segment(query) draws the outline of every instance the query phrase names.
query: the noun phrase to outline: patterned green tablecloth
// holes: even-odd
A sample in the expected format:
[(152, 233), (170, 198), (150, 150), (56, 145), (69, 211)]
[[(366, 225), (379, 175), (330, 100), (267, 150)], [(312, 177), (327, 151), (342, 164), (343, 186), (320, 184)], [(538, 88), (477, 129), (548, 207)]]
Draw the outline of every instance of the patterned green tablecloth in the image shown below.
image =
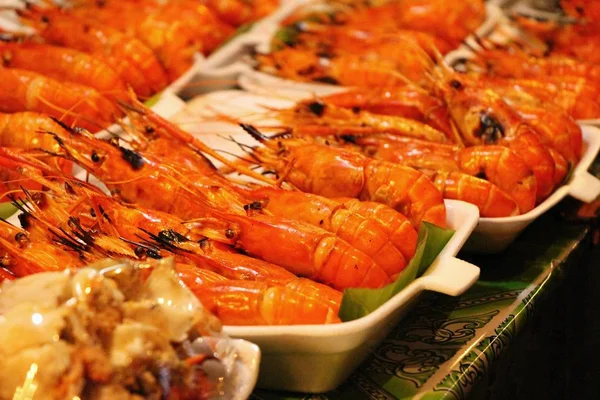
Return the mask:
[[(347, 382), (335, 391), (322, 395), (305, 395), (256, 390), (253, 399), (392, 399), (396, 398), (439, 399), (488, 398), (510, 399), (522, 394), (530, 390), (536, 399), (541, 392), (519, 382), (537, 375), (543, 378), (543, 390), (548, 391), (548, 397), (562, 396), (567, 390), (563, 371), (557, 371), (556, 365), (566, 365), (570, 356), (564, 337), (572, 337), (564, 330), (575, 329), (582, 308), (572, 294), (578, 290), (570, 275), (575, 275), (591, 254), (591, 222), (572, 218), (579, 205), (576, 201), (567, 199), (529, 227), (505, 253), (494, 256), (459, 255), (482, 268), (481, 278), (468, 292), (457, 298), (428, 293), (413, 310), (350, 378)], [(538, 363), (532, 367), (531, 359)]]

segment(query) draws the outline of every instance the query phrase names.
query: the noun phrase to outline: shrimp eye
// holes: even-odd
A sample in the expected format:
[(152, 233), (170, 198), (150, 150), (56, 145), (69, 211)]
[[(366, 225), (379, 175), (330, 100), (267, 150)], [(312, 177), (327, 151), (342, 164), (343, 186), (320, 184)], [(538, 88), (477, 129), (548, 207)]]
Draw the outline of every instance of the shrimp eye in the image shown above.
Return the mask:
[(461, 82), (455, 79), (454, 79), (449, 82), (450, 86), (456, 89), (458, 89), (462, 88), (462, 86)]
[(317, 116), (320, 117), (322, 116), (325, 110), (325, 104), (321, 102), (317, 101), (308, 104), (307, 106), (310, 112), (311, 112)]
[(101, 159), (99, 155), (94, 150), (91, 155), (91, 160), (95, 163), (97, 163), (101, 161)]
[(496, 142), (501, 139), (504, 135), (504, 129), (501, 123), (494, 117), (488, 114), (482, 113), (480, 119), (480, 125), (476, 135), (483, 138), (485, 144), (491, 144)]

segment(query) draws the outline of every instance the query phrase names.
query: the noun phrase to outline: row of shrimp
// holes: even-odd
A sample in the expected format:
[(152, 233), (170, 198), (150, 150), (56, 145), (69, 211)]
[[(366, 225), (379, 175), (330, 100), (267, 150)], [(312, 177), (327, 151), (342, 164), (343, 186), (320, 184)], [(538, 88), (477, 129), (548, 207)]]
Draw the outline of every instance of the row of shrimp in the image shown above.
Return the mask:
[(37, 5), (27, 2), (25, 8), (15, 10), (22, 24), (31, 28), (33, 33), (16, 32), (3, 34), (0, 50), (1, 61), (0, 72), (0, 112), (11, 113), (26, 111), (45, 113), (71, 126), (80, 126), (94, 132), (108, 127), (123, 115), (117, 104), (127, 97), (127, 87), (132, 88), (140, 99), (146, 99), (162, 90), (192, 67), (196, 53), (209, 54), (234, 33), (236, 24), (262, 17), (278, 5), (273, 2), (260, 2), (261, 6), (235, 0), (202, 2), (194, 0), (180, 0), (163, 3), (152, 0), (126, 1), (95, 1), (69, 2), (61, 8), (48, 2)]
[[(416, 251), (419, 226), (424, 220), (445, 227), (446, 219), (442, 196), (425, 175), (411, 168), (371, 159), (355, 152), (316, 143), (306, 152), (307, 146), (294, 146), (294, 174), (313, 188), (312, 193), (282, 189), (276, 181), (242, 165), (233, 163), (182, 129), (158, 116), (131, 95), (126, 111), (130, 123), (122, 125), (127, 135), (102, 141), (84, 129), (74, 128), (49, 118), (45, 127), (29, 133), (47, 142), (39, 144), (41, 151), (10, 147), (0, 147), (0, 166), (12, 176), (11, 185), (4, 193), (21, 212), (18, 227), (3, 222), (0, 228), (0, 247), (3, 256), (0, 274), (6, 280), (42, 271), (78, 267), (105, 257), (140, 259), (174, 257), (180, 276), (208, 308), (226, 324), (243, 325), (309, 324), (337, 323), (343, 289), (352, 287), (380, 288), (394, 281), (404, 270)], [(205, 155), (211, 156), (262, 182), (266, 185), (241, 184), (228, 179), (217, 170)], [(77, 179), (60, 168), (61, 159), (76, 163), (104, 184), (108, 192)], [(315, 156), (333, 175), (310, 176)], [(285, 158), (280, 158), (278, 165), (289, 171)], [(25, 188), (21, 182), (34, 182)]]
[(471, 33), (487, 18), (483, 1), (455, 2), (436, 0), (398, 0), (376, 5), (366, 5), (359, 3), (329, 1), (325, 3), (301, 8), (282, 23), (282, 29), (275, 35), (270, 53), (256, 55), (257, 66), (260, 70), (286, 78), (307, 82), (320, 82), (343, 85), (378, 86), (386, 85), (395, 86), (404, 84), (408, 80), (418, 82), (424, 80), (432, 64), (431, 59), (432, 51), (436, 50), (445, 53), (453, 49)]
[[(380, 160), (414, 168), (428, 176), (445, 198), (462, 200), (478, 205), (482, 217), (508, 217), (527, 213), (547, 198), (568, 179), (570, 171), (580, 161), (583, 146), (582, 131), (576, 120), (600, 117), (600, 85), (596, 84), (600, 71), (591, 63), (559, 56), (540, 58), (515, 45), (502, 45), (474, 36), (463, 44), (473, 47), (473, 56), (460, 65), (467, 70), (455, 71), (446, 64), (441, 54), (451, 49), (475, 29), (485, 16), (484, 4), (405, 0), (374, 6), (363, 6), (348, 2), (332, 2), (332, 12), (320, 10), (292, 16), (276, 36), (271, 53), (256, 55), (259, 69), (293, 81), (332, 84), (342, 87), (335, 94), (310, 96), (289, 110), (265, 110), (265, 115), (281, 122), (273, 137), (254, 135), (267, 146), (253, 152), (253, 157), (263, 163), (274, 153), (281, 157), (288, 143), (318, 143), (353, 151)], [(424, 20), (436, 29), (423, 31), (418, 24)], [(293, 167), (286, 179), (297, 186)], [(439, 15), (449, 16), (450, 26), (437, 19)], [(332, 93), (330, 85), (323, 93)], [(297, 185), (300, 190), (313, 190)]]
[[(582, 152), (582, 130), (570, 115), (561, 108), (522, 91), (515, 85), (474, 73), (457, 73), (442, 63), (431, 70), (432, 78), (426, 87), (409, 84), (400, 87), (350, 88), (342, 92), (318, 97), (311, 96), (289, 108), (268, 108), (256, 112), (261, 119), (278, 121), (277, 126), (256, 125), (257, 115), (253, 114), (234, 119), (235, 123), (255, 123), (254, 128), (272, 131), (271, 135), (258, 132), (247, 126), (245, 130), (265, 146), (248, 149), (250, 156), (243, 161), (247, 164), (266, 164), (298, 189), (321, 194), (337, 186), (334, 182), (323, 188), (314, 187), (309, 180), (320, 173), (329, 173), (329, 169), (313, 161), (307, 168), (295, 159), (300, 151), (312, 152), (309, 147), (315, 144), (352, 151), (377, 160), (417, 169), (428, 177), (445, 198), (467, 201), (478, 206), (482, 217), (507, 217), (526, 213), (543, 201), (566, 180), (571, 169), (579, 162)], [(219, 119), (233, 120), (227, 116), (216, 115)]]

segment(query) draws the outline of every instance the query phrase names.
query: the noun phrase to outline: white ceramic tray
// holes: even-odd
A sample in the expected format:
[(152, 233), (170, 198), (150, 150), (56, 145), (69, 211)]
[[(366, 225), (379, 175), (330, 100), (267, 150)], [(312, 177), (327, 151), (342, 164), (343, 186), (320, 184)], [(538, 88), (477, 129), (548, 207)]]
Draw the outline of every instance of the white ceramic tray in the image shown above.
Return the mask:
[[(448, 226), (457, 231), (424, 276), (420, 277), (370, 315), (354, 321), (331, 325), (237, 327), (227, 326), (224, 331), (231, 336), (253, 341), (261, 347), (262, 361), (258, 386), (263, 388), (318, 393), (333, 389), (343, 382), (370, 352), (373, 347), (378, 345), (398, 323), (423, 290), (429, 290), (455, 296), (462, 293), (475, 283), (479, 275), (479, 268), (454, 257), (477, 225), (479, 213), (475, 206), (460, 201), (446, 200)], [(230, 138), (250, 145), (258, 143), (234, 124), (226, 122), (206, 122), (199, 119), (215, 113), (223, 113), (227, 110), (236, 110), (239, 116), (257, 111), (248, 101), (254, 95), (238, 91), (225, 91), (213, 93), (191, 101), (184, 111), (173, 120), (214, 148), (238, 155), (245, 154)], [(262, 98), (257, 107), (281, 105), (281, 100)]]
[[(592, 126), (582, 125), (583, 141), (582, 159), (575, 168), (568, 182), (559, 188), (548, 198), (528, 213), (514, 217), (498, 218), (481, 218), (472, 236), (466, 244), (465, 249), (482, 253), (495, 253), (504, 250), (517, 236), (524, 229), (538, 217), (569, 195), (584, 202), (591, 202), (600, 195), (600, 181), (586, 171), (600, 150), (600, 129)], [(273, 115), (265, 116), (265, 112), (272, 109), (293, 107), (295, 99), (261, 95), (233, 90), (212, 93), (190, 101), (182, 113), (177, 116), (178, 121), (188, 130), (195, 131), (232, 133), (237, 140), (246, 144), (253, 145), (257, 143), (247, 135), (237, 135), (242, 129), (233, 124), (220, 122), (198, 125), (201, 119), (210, 119), (215, 113), (239, 119), (244, 122), (264, 127), (281, 125)], [(227, 137), (208, 135), (203, 138), (211, 147), (228, 150), (232, 143)]]
[[(220, 70), (215, 69), (207, 73), (212, 74), (220, 74), (225, 73), (230, 77), (238, 75), (238, 85), (246, 90), (258, 93), (276, 93), (291, 98), (304, 98), (308, 95), (321, 96), (340, 92), (348, 89), (337, 85), (297, 82), (255, 70), (252, 66), (242, 60), (242, 54), (239, 55), (240, 60)], [(259, 34), (255, 43), (255, 47), (259, 52), (266, 53), (270, 52), (270, 45), (273, 36), (279, 28), (279, 23), (284, 17), (282, 12), (279, 20), (272, 20), (267, 22), (262, 26)], [(487, 19), (474, 33), (479, 37), (487, 37), (501, 21), (505, 18), (500, 8), (494, 4), (486, 3)], [(469, 36), (466, 40), (473, 45), (475, 41)], [(289, 12), (293, 12), (295, 8), (290, 7)]]
[(420, 293), (426, 290), (438, 292), (453, 296), (460, 295), (475, 283), (479, 276), (479, 268), (454, 257), (475, 227), (478, 216), (477, 208), (467, 203), (450, 200), (446, 201), (448, 226), (457, 231), (442, 252), (422, 277), (418, 278), (399, 293), (372, 313), (354, 321), (331, 325), (273, 326), (239, 327), (227, 326), (223, 329), (228, 335), (252, 341), (260, 346), (262, 353), (262, 359), (258, 387), (272, 389), (317, 393), (332, 390), (348, 378), (352, 372), (398, 323), (416, 301)]
[(554, 206), (568, 195), (587, 203), (594, 201), (600, 194), (600, 180), (587, 171), (600, 149), (600, 131), (597, 127), (582, 125), (583, 139), (583, 152), (582, 159), (574, 169), (572, 175), (567, 183), (559, 188), (543, 202), (527, 213), (519, 216), (502, 218), (480, 218), (478, 225), (464, 249), (483, 253), (495, 253), (503, 250), (534, 220)]

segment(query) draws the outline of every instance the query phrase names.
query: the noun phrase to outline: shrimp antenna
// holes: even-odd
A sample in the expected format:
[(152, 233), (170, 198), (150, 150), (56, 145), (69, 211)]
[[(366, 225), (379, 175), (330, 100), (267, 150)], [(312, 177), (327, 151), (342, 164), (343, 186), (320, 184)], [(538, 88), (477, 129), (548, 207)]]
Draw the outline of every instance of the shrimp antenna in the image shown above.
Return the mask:
[(239, 123), (240, 127), (249, 134), (255, 139), (260, 142), (263, 143), (269, 140), (269, 139), (270, 138), (263, 134), (257, 129), (253, 126), (248, 124), (243, 123)]

